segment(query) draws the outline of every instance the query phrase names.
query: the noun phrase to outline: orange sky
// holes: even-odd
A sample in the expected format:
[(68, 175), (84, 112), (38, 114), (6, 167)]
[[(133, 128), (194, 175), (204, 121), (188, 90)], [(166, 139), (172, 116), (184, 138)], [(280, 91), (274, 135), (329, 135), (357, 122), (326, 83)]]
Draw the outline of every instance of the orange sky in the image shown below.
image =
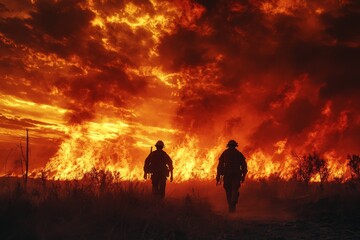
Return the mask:
[(96, 166), (115, 170), (119, 169), (136, 177), (150, 148), (159, 138), (165, 141), (167, 151), (172, 155), (179, 174), (191, 173), (187, 178), (196, 177), (205, 170), (205, 178), (209, 177), (219, 154), (224, 148), (227, 140), (234, 138), (239, 142), (240, 148), (257, 170), (253, 174), (263, 174), (258, 162), (271, 159), (271, 172), (277, 172), (292, 161), (289, 157), (293, 151), (304, 153), (315, 151), (341, 165), (345, 161), (347, 153), (359, 153), (360, 134), (359, 93), (359, 51), (360, 35), (358, 27), (360, 7), (358, 1), (344, 0), (308, 1), (304, 0), (192, 1), (174, 1), (46, 0), (1, 0), (0, 6), (0, 117), (0, 173), (21, 172), (18, 162), (21, 157), (20, 145), (25, 146), (25, 129), (29, 128), (31, 140), (30, 166), (34, 171), (45, 168), (51, 172), (58, 167), (62, 177), (81, 168)]

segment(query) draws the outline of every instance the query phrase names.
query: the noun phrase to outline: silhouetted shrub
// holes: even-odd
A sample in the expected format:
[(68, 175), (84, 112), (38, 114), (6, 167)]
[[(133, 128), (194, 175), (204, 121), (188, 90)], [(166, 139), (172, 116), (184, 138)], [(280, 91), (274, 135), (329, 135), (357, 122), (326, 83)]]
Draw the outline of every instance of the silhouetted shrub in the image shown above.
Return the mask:
[(356, 154), (350, 155), (350, 153), (347, 157), (348, 161), (347, 165), (350, 167), (351, 175), (353, 179), (360, 179), (360, 159), (359, 155), (354, 155)]
[(321, 158), (318, 154), (314, 152), (313, 154), (304, 155), (301, 157), (295, 154), (294, 155), (295, 157), (298, 161), (298, 166), (295, 170), (295, 175), (297, 179), (306, 183), (309, 183), (312, 177), (318, 174), (319, 174), (321, 183), (326, 182), (328, 178), (329, 172), (328, 174), (328, 169), (325, 160)]
[(102, 192), (112, 184), (115, 182), (120, 180), (120, 173), (118, 172), (113, 172), (106, 170), (98, 169), (94, 168), (89, 172), (85, 173), (82, 180), (89, 183), (94, 185)]

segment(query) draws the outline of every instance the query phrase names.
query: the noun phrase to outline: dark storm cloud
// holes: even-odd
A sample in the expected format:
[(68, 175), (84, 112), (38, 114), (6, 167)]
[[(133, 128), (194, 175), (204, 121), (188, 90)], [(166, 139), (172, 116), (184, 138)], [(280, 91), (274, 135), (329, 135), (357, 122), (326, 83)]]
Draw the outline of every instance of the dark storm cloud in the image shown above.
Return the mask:
[(15, 42), (21, 44), (28, 44), (28, 43), (32, 44), (35, 39), (34, 39), (32, 31), (26, 24), (27, 21), (22, 19), (16, 18), (8, 18), (4, 19), (0, 19), (0, 32), (4, 34), (6, 36), (11, 39)]
[[(119, 52), (107, 49), (101, 44), (105, 34), (97, 27), (92, 27), (91, 22), (96, 15), (90, 10), (86, 8), (86, 1), (76, 0), (49, 1), (40, 0), (33, 6), (28, 8), (29, 16), (25, 18), (12, 17), (0, 19), (0, 32), (16, 44), (21, 44), (42, 54), (54, 54), (61, 59), (71, 62), (75, 55), (80, 66), (72, 66), (60, 70), (49, 68), (47, 73), (41, 69), (24, 70), (27, 65), (19, 55), (23, 53), (11, 45), (2, 45), (1, 51), (12, 52), (12, 57), (0, 59), (2, 72), (16, 78), (21, 77), (31, 81), (31, 85), (37, 89), (37, 94), (32, 94), (32, 88), (28, 90), (27, 96), (37, 103), (45, 94), (39, 94), (39, 88), (46, 93), (50, 92), (50, 86), (54, 85), (64, 96), (62, 100), (57, 99), (57, 103), (69, 110), (66, 117), (70, 123), (79, 123), (95, 118), (95, 108), (98, 103), (109, 103), (116, 107), (124, 107), (132, 96), (138, 94), (146, 85), (146, 78), (130, 76), (126, 73), (126, 66), (136, 67), (139, 62), (149, 54), (145, 50), (155, 43), (147, 40), (150, 45), (144, 45), (143, 39), (151, 39), (150, 33), (141, 28), (134, 32), (126, 25), (108, 25), (109, 43), (118, 48)], [(2, 83), (8, 89), (7, 93), (13, 93), (13, 87), (7, 83)], [(110, 6), (109, 11), (117, 11)], [(147, 7), (152, 6), (144, 2)], [(86, 73), (83, 68), (89, 69)]]
[(78, 4), (85, 1), (58, 1), (54, 2), (41, 0), (42, 1), (36, 1), (36, 5), (29, 9), (29, 17), (25, 18), (2, 18), (0, 24), (0, 31), (16, 43), (20, 43), (45, 53), (54, 53), (58, 54), (62, 57), (68, 57), (71, 53), (76, 54), (76, 50), (85, 43), (89, 32), (90, 22), (94, 17), (94, 13), (89, 10), (80, 7)]
[(117, 48), (122, 55), (116, 54), (116, 58), (127, 64), (132, 66), (136, 66), (148, 58), (149, 50), (156, 45), (152, 37), (152, 33), (145, 29), (140, 27), (134, 30), (129, 25), (122, 23), (108, 23), (107, 26), (107, 35), (109, 40), (109, 44)]
[(234, 117), (236, 118), (231, 118), (227, 120), (224, 127), (224, 131), (225, 135), (233, 135), (236, 130), (236, 127), (243, 123), (242, 118), (240, 117)]
[(134, 79), (130, 80), (125, 72), (121, 68), (113, 67), (103, 67), (100, 73), (97, 73), (87, 77), (71, 78), (63, 78), (58, 80), (55, 84), (69, 99), (73, 99), (76, 101), (69, 102), (67, 106), (70, 110), (67, 114), (66, 118), (72, 123), (76, 124), (85, 121), (93, 119), (95, 116), (95, 108), (98, 103), (108, 103), (115, 107), (121, 108), (126, 106), (131, 96), (138, 94), (146, 86), (146, 80), (142, 78)]
[[(195, 98), (193, 99), (189, 98), (185, 95), (182, 96), (183, 104), (179, 108), (177, 112), (178, 117), (181, 121), (181, 125), (183, 129), (188, 130), (192, 130), (205, 131), (202, 133), (208, 132), (208, 130), (205, 126), (213, 125), (216, 121), (216, 114), (229, 109), (223, 106), (229, 105), (230, 97), (219, 94), (204, 91), (200, 91), (195, 93), (201, 95), (200, 98)], [(218, 108), (223, 105), (222, 109)]]
[[(29, 16), (24, 18), (16, 17), (7, 17), (0, 19), (0, 32), (16, 44), (20, 44), (34, 50), (45, 54), (54, 53), (63, 58), (67, 58), (77, 53), (76, 50), (83, 49), (78, 46), (86, 46), (87, 30), (90, 25), (90, 21), (94, 15), (91, 11), (80, 8), (79, 1), (58, 1), (54, 2), (41, 0), (36, 2), (36, 6), (28, 6)], [(11, 49), (16, 53), (22, 50), (18, 48), (13, 48), (12, 44), (4, 47)], [(22, 54), (29, 54), (22, 52)]]
[(190, 29), (184, 29), (179, 26), (179, 30), (174, 34), (164, 37), (159, 47), (160, 52), (166, 67), (172, 70), (177, 70), (186, 67), (192, 67), (214, 62), (217, 55), (221, 53), (226, 59), (218, 64), (223, 70), (223, 77), (219, 79), (225, 84), (233, 87), (232, 83), (236, 85), (243, 80), (246, 75), (253, 74), (255, 69), (262, 71), (266, 68), (271, 68), (271, 59), (274, 53), (273, 47), (269, 41), (269, 37), (272, 33), (264, 24), (264, 18), (260, 11), (249, 3), (243, 3), (245, 11), (240, 13), (231, 11), (231, 2), (223, 1), (215, 1), (209, 5), (213, 5), (217, 7), (209, 7), (206, 2), (207, 10), (198, 21), (198, 25), (205, 24), (209, 25), (211, 29), (211, 33), (206, 35), (202, 34), (201, 30), (197, 31)]
[(166, 70), (171, 71), (180, 71), (184, 67), (193, 67), (203, 65), (210, 61), (206, 55), (207, 50), (205, 46), (202, 45), (206, 42), (203, 37), (194, 32), (186, 29), (181, 29), (174, 35), (170, 35), (164, 38), (161, 43), (159, 47), (159, 53), (164, 58), (163, 64)]
[(337, 39), (341, 41), (357, 41), (359, 45), (360, 37), (360, 30), (358, 24), (360, 21), (360, 5), (358, 1), (350, 1), (346, 7), (340, 9), (336, 14), (332, 13), (328, 13), (324, 14), (321, 18), (324, 23), (326, 27), (326, 32), (331, 35)]
[(196, 2), (197, 2), (203, 6), (208, 10), (206, 11), (210, 11), (214, 10), (219, 7), (220, 4), (223, 4), (223, 2), (219, 0), (196, 0)]
[[(240, 80), (248, 74), (253, 75), (260, 72), (269, 72), (278, 70), (285, 71), (289, 70), (293, 72), (295, 76), (302, 73), (319, 71), (319, 67), (326, 68), (320, 70), (337, 71), (328, 66), (335, 66), (347, 72), (353, 70), (359, 56), (358, 50), (348, 47), (344, 47), (341, 43), (334, 46), (328, 46), (324, 45), (323, 40), (315, 38), (305, 38), (308, 34), (307, 26), (303, 24), (307, 17), (306, 11), (300, 11), (295, 16), (279, 15), (271, 17), (270, 19), (249, 3), (240, 2), (244, 5), (244, 12), (238, 13), (233, 13), (230, 8), (219, 8), (218, 11), (204, 14), (204, 18), (213, 26), (214, 32), (210, 38), (201, 38), (203, 42), (198, 44), (212, 47), (229, 58), (230, 63), (235, 62), (238, 64), (238, 73), (232, 78), (234, 83)], [(318, 30), (320, 35), (325, 38), (330, 29), (337, 29), (354, 35), (352, 40), (356, 40), (354, 28), (352, 22), (356, 22), (354, 15), (353, 5), (346, 5), (336, 12), (332, 12), (331, 16), (339, 14), (342, 17), (332, 17), (330, 21), (323, 21), (322, 15), (318, 18), (325, 30)], [(340, 40), (343, 35), (339, 36), (335, 36), (335, 40)], [(226, 61), (222, 67), (226, 68), (229, 61)], [(241, 35), (237, 34), (237, 29), (242, 31)], [(224, 73), (228, 73), (232, 71), (224, 71)], [(345, 26), (346, 21), (348, 23), (346, 28)], [(192, 44), (190, 41), (186, 44)], [(329, 75), (333, 75), (330, 71)]]
[[(240, 14), (232, 12), (231, 5), (225, 1), (217, 1), (207, 2), (198, 2), (204, 4), (207, 10), (199, 20), (197, 24), (208, 24), (211, 29), (211, 34), (203, 36), (201, 32), (181, 28), (173, 35), (165, 36), (159, 47), (160, 56), (166, 68), (173, 71), (200, 66), (215, 62), (216, 56), (222, 55), (225, 59), (216, 65), (220, 68), (220, 76), (210, 76), (210, 84), (215, 81), (215, 84), (220, 84), (217, 89), (203, 89), (203, 85), (197, 85), (196, 82), (205, 82), (204, 78), (201, 74), (187, 83), (188, 88), (184, 88), (181, 95), (183, 101), (178, 111), (181, 119), (185, 118), (183, 123), (188, 126), (190, 125), (196, 131), (207, 127), (216, 121), (211, 120), (212, 115), (216, 118), (216, 114), (220, 115), (225, 111), (229, 110), (229, 105), (233, 105), (237, 94), (241, 94), (237, 90), (246, 77), (256, 69), (260, 72), (259, 66), (263, 67), (259, 61), (268, 62), (267, 56), (255, 53), (260, 52), (264, 43), (264, 38), (260, 38), (266, 29), (260, 24), (262, 19), (259, 11), (251, 12), (254, 10), (248, 3), (246, 7), (251, 13), (247, 13)], [(187, 94), (187, 89), (191, 89), (192, 95)], [(215, 77), (219, 77), (217, 81)]]
[(29, 16), (21, 18), (19, 17), (10, 17), (2, 18), (0, 22), (0, 31), (16, 43), (22, 44), (45, 52), (53, 52), (56, 48), (60, 49), (54, 53), (60, 53), (61, 50), (67, 52), (66, 50), (69, 44), (74, 44), (74, 42), (79, 42), (79, 46), (84, 41), (83, 36), (90, 25), (90, 21), (94, 18), (94, 13), (89, 10), (81, 8), (78, 4), (85, 1), (73, 1), (67, 0), (52, 2), (54, 1), (39, 0), (41, 1), (36, 1), (36, 5), (28, 8)]
[[(0, 45), (0, 52), (5, 53), (4, 56), (2, 57), (0, 57), (0, 68), (1, 72), (5, 75), (12, 75), (18, 73), (18, 71), (22, 71), (20, 70), (25, 67), (24, 63), (19, 59), (14, 59), (5, 55), (7, 53), (13, 53), (10, 51), (5, 51), (9, 49), (2, 49)], [(5, 84), (5, 82), (3, 80), (0, 84)]]
[[(255, 51), (260, 51), (258, 43), (264, 43), (264, 40), (256, 37), (261, 35), (264, 29), (259, 23), (257, 28), (254, 28), (261, 19), (259, 12), (241, 14), (232, 12), (231, 8), (231, 4), (225, 1), (209, 1), (204, 2), (198, 2), (205, 5), (207, 10), (198, 21), (199, 27), (203, 24), (210, 26), (210, 34), (203, 35), (200, 29), (198, 32), (191, 29), (184, 29), (179, 26), (179, 30), (174, 34), (164, 37), (159, 47), (160, 57), (166, 68), (175, 71), (182, 69), (192, 68), (216, 62), (216, 57), (220, 55), (225, 59), (216, 64), (221, 70), (215, 75), (205, 76), (201, 74), (193, 76), (193, 78), (186, 83), (187, 87), (181, 92), (182, 102), (177, 113), (182, 121), (179, 125), (184, 125), (190, 128), (194, 131), (202, 131), (214, 124), (218, 124), (215, 119), (222, 114), (229, 110), (229, 106), (233, 105), (236, 99), (236, 95), (240, 94), (239, 87), (250, 73), (259, 66)], [(218, 85), (215, 89), (208, 89), (201, 84), (196, 83), (201, 82)], [(244, 28), (252, 29), (253, 35), (246, 32)], [(246, 4), (248, 11), (253, 11), (250, 4)], [(249, 48), (249, 43), (257, 46)], [(191, 96), (186, 92), (191, 88)], [(252, 58), (256, 63), (251, 62)], [(245, 33), (244, 37), (241, 33)], [(209, 74), (204, 71), (204, 74)]]
[[(93, 58), (92, 53), (98, 53), (97, 46), (93, 46), (92, 41), (88, 35), (93, 34), (96, 38), (99, 34), (91, 31), (91, 21), (96, 16), (91, 10), (81, 7), (80, 4), (84, 4), (85, 1), (76, 0), (76, 1), (65, 0), (53, 2), (41, 0), (36, 2), (35, 10), (30, 13), (31, 17), (28, 21), (29, 23), (37, 34), (37, 44), (36, 48), (45, 53), (54, 53), (63, 58), (67, 59), (77, 54), (81, 58)], [(103, 48), (100, 52), (104, 52)]]
[[(354, 69), (342, 69), (344, 70), (340, 72), (336, 72), (331, 75), (325, 77), (326, 85), (321, 89), (320, 94), (323, 98), (331, 99), (337, 96), (345, 96), (343, 97), (349, 96), (353, 96), (355, 97), (359, 95), (360, 83), (359, 78), (360, 80), (360, 75), (359, 71), (357, 72), (353, 72)], [(360, 58), (356, 61), (360, 62)]]
[(2, 3), (0, 3), (0, 13), (3, 12), (9, 11), (8, 10), (8, 8)]
[[(332, 3), (331, 7), (320, 1), (316, 7), (309, 6), (294, 10), (293, 14), (269, 14), (262, 12), (259, 8), (261, 1), (196, 1), (205, 7), (206, 11), (197, 22), (198, 26), (208, 24), (213, 32), (204, 36), (199, 32), (192, 29), (179, 29), (176, 33), (163, 39), (159, 49), (167, 68), (174, 70), (190, 68), (216, 62), (211, 56), (221, 54), (224, 60), (215, 65), (220, 68), (219, 80), (204, 79), (201, 75), (193, 76), (193, 81), (205, 82), (210, 81), (218, 86), (210, 93), (202, 90), (202, 84), (192, 84), (192, 95), (187, 95), (185, 87), (182, 96), (182, 103), (178, 111), (180, 124), (192, 127), (194, 132), (214, 126), (217, 118), (231, 109), (241, 108), (241, 104), (234, 101), (239, 95), (253, 100), (251, 93), (244, 91), (248, 80), (252, 86), (265, 89), (257, 97), (257, 101), (250, 103), (259, 113), (267, 116), (262, 124), (254, 130), (251, 144), (259, 146), (271, 146), (280, 139), (293, 136), (304, 135), (313, 129), (316, 123), (323, 121), (322, 110), (327, 100), (341, 100), (340, 107), (334, 108), (332, 114), (336, 116), (349, 107), (348, 99), (358, 99), (360, 89), (358, 65), (359, 61), (359, 29), (355, 23), (359, 22), (359, 1), (350, 1), (346, 4)], [(305, 94), (300, 92), (294, 101), (275, 111), (270, 106), (279, 99), (286, 100), (287, 95), (279, 93), (279, 89), (290, 85), (303, 74), (307, 74), (313, 90)], [(325, 9), (324, 14), (314, 14), (317, 8)], [(300, 86), (302, 92), (306, 92), (305, 86)], [(358, 107), (353, 107), (354, 114), (358, 111)], [(204, 107), (208, 102), (212, 108)], [(242, 118), (236, 115), (231, 118)], [(360, 123), (352, 122), (355, 126)], [(240, 121), (234, 125), (244, 123)]]
[(32, 12), (31, 15), (32, 19), (31, 22), (34, 27), (39, 28), (42, 32), (51, 36), (54, 38), (59, 40), (73, 36), (77, 34), (81, 34), (84, 29), (95, 16), (93, 12), (89, 10), (83, 9), (78, 4), (85, 1), (79, 0), (65, 0), (53, 2), (46, 0), (41, 0), (36, 2), (36, 12)]
[(287, 137), (288, 132), (287, 132), (283, 123), (276, 122), (274, 119), (270, 119), (265, 121), (260, 124), (252, 135), (249, 140), (250, 142), (249, 147), (248, 145), (249, 150), (253, 150), (258, 148), (261, 147), (264, 151), (273, 152), (274, 150), (274, 137), (276, 137), (279, 141), (279, 139), (283, 139)]
[(319, 106), (316, 106), (306, 99), (296, 99), (294, 102), (293, 101), (285, 112), (283, 119), (280, 119), (279, 123), (285, 123), (283, 127), (287, 128), (289, 134), (297, 134), (305, 130), (313, 125), (315, 119), (318, 119), (320, 115), (320, 110)]

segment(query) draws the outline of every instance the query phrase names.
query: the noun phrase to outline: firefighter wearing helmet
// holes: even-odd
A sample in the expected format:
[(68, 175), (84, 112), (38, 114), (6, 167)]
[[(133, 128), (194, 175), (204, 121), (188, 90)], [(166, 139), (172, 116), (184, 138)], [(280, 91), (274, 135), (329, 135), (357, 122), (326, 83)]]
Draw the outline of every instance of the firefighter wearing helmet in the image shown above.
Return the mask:
[(170, 173), (170, 182), (174, 181), (173, 180), (173, 166), (172, 161), (168, 154), (164, 150), (163, 152), (164, 145), (163, 141), (160, 140), (155, 143), (156, 150), (151, 152), (145, 160), (144, 169), (144, 178), (147, 179), (147, 175), (151, 173), (152, 187), (152, 191), (153, 195), (158, 196), (156, 197), (164, 198), (165, 194), (166, 181)]
[(217, 185), (221, 183), (221, 179), (223, 179), (223, 186), (226, 192), (226, 196), (229, 207), (229, 212), (235, 212), (236, 208), (236, 205), (238, 201), (239, 193), (239, 189), (242, 182), (243, 184), (247, 171), (247, 166), (245, 158), (243, 154), (237, 149), (238, 143), (234, 140), (230, 140), (227, 145), (227, 149), (221, 154), (217, 168), (217, 175), (216, 177)]

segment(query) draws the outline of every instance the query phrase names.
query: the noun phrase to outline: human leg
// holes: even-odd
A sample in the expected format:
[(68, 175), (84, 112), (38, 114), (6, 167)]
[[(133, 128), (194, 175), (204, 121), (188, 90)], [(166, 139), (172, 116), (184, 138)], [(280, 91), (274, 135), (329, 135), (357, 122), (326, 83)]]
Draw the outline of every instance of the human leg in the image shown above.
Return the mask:
[(159, 183), (158, 187), (159, 185), (158, 192), (160, 197), (163, 198), (165, 197), (166, 179), (165, 177), (164, 179), (160, 179)]
[(231, 202), (235, 204), (237, 204), (239, 196), (239, 192), (240, 182), (238, 179), (234, 178), (231, 185)]
[(234, 204), (232, 202), (232, 178), (229, 176), (224, 176), (224, 186), (223, 184), (226, 194), (226, 196), (229, 209), (229, 212), (233, 212), (234, 210)]
[(154, 196), (158, 195), (159, 189), (159, 181), (158, 177), (153, 175), (152, 178), (152, 193)]

